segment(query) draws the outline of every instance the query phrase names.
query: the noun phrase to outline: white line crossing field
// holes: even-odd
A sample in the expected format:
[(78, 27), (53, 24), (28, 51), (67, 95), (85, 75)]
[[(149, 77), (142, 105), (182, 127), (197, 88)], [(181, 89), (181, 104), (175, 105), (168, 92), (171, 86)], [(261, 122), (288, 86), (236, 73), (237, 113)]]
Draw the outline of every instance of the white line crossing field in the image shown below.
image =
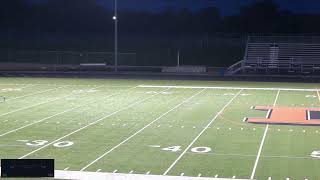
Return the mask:
[[(80, 105), (66, 110), (55, 114), (44, 118), (36, 121), (34, 122), (20, 127), (6, 132), (1, 134), (0, 133), (0, 137), (4, 136), (9, 134), (20, 130), (31, 126), (35, 124), (37, 124), (44, 121), (61, 115), (76, 109), (78, 109), (82, 107), (89, 106), (91, 104), (96, 103), (100, 101), (104, 100), (113, 96), (119, 95), (121, 93), (114, 93), (116, 94), (111, 94), (102, 98), (86, 104), (82, 104)], [(126, 90), (129, 90), (134, 89), (135, 87), (131, 88)], [(58, 125), (61, 122), (57, 122)], [(82, 123), (78, 124), (81, 125), (81, 124)]]
[(101, 159), (105, 156), (110, 153), (117, 148), (128, 141), (132, 138), (134, 137), (145, 129), (150, 126), (154, 123), (168, 114), (182, 105), (190, 100), (204, 91), (205, 89), (202, 90), (196, 93), (187, 99), (183, 101), (166, 112), (157, 118), (155, 119), (151, 122), (138, 131), (127, 138), (120, 143), (109, 150), (97, 158), (81, 169), (81, 171), (83, 171), (93, 164), (100, 160)]
[[(98, 123), (103, 120), (120, 112), (130, 108), (134, 106), (155, 96), (159, 94), (159, 93), (152, 95), (146, 98), (144, 98), (141, 100), (135, 102), (125, 107), (113, 112), (113, 113), (107, 115), (103, 117), (96, 120), (97, 121), (92, 122), (87, 125), (80, 128), (74, 131), (59, 138), (35, 150), (20, 157), (19, 159), (21, 159), (25, 158), (30, 155), (55, 143), (67, 137), (80, 131)], [(168, 89), (164, 90), (165, 91)]]
[(223, 113), (223, 112), (233, 101), (242, 91), (241, 89), (234, 97), (230, 99), (226, 105), (218, 112), (215, 116), (207, 125), (193, 140), (185, 149), (179, 156), (170, 166), (163, 174), (163, 175), (167, 175), (168, 173), (175, 165), (183, 156), (191, 147), (199, 138), (208, 128), (217, 118), (219, 115)]
[[(59, 83), (59, 78), (34, 81), (32, 77), (25, 81), (11, 81), (1, 77), (0, 82), (2, 95), (8, 95), (7, 102), (0, 103), (1, 112), (0, 117), (0, 150), (1, 158), (56, 158), (56, 179), (93, 179), (97, 180), (108, 179), (120, 180), (124, 179), (159, 180), (220, 180), (224, 179), (295, 180), (320, 180), (320, 162), (320, 147), (318, 147), (319, 126), (300, 126), (248, 123), (244, 117), (267, 119), (274, 118), (276, 113), (275, 108), (268, 111), (249, 107), (279, 106), (289, 109), (307, 109), (303, 116), (310, 121), (318, 117), (317, 111), (320, 106), (320, 84), (299, 84), (271, 83), (252, 84), (245, 82), (219, 82), (157, 81), (93, 79), (84, 80), (80, 79), (64, 80)], [(98, 88), (102, 90), (90, 91)], [(84, 93), (80, 97), (77, 93)]]
[(301, 91), (316, 92), (320, 90), (320, 89), (309, 89), (291, 88), (265, 88), (247, 87), (227, 87), (220, 86), (222, 87), (208, 86), (173, 86), (167, 85), (169, 86), (151, 85), (140, 85), (137, 87), (146, 88), (164, 88), (189, 89), (214, 89), (231, 90), (261, 90), (276, 91), (280, 91), (278, 90), (285, 91)]
[[(250, 179), (254, 179), (256, 171), (256, 169), (258, 165), (261, 154), (265, 141), (269, 128), (269, 124), (267, 124), (262, 138), (260, 146), (258, 152), (256, 159), (251, 175)], [(280, 90), (278, 90), (274, 101), (273, 106), (275, 106), (277, 102), (280, 92)]]
[[(49, 103), (62, 99), (69, 97), (76, 94), (80, 94), (78, 93), (71, 93), (65, 96), (60, 97), (52, 99), (52, 100), (42, 102), (35, 104), (25, 107), (10, 111), (6, 113), (0, 114), (0, 117), (4, 116), (20, 111), (32, 108), (38, 106)], [(96, 89), (101, 87), (103, 86), (99, 86), (99, 87), (92, 88), (92, 89)]]

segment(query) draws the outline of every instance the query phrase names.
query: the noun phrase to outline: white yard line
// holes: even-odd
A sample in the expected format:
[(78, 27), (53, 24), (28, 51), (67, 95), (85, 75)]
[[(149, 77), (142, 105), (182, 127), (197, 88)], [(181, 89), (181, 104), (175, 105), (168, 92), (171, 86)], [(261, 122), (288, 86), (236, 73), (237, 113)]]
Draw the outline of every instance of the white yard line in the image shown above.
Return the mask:
[(212, 123), (216, 120), (219, 115), (223, 113), (223, 112), (233, 101), (242, 91), (241, 89), (238, 93), (233, 96), (228, 102), (213, 118), (207, 125), (193, 140), (187, 147), (178, 157), (170, 166), (163, 174), (163, 175), (167, 175), (168, 173), (176, 164), (184, 155), (190, 148), (200, 137), (208, 128), (208, 127), (212, 125)]
[[(250, 179), (253, 179), (255, 175), (256, 171), (256, 169), (258, 165), (262, 150), (264, 145), (268, 130), (269, 130), (269, 124), (267, 124), (262, 138), (258, 152), (256, 159), (251, 175)], [(275, 106), (277, 102), (280, 92), (280, 90), (278, 90), (276, 97), (274, 101), (273, 106)]]
[(320, 103), (320, 99), (319, 90), (315, 91), (317, 92), (317, 96)]
[(29, 94), (22, 96), (20, 96), (12, 98), (7, 99), (6, 101), (10, 101), (13, 100), (27, 97), (40, 94), (48, 92), (59, 89), (65, 87), (63, 86), (55, 88), (51, 89), (48, 89), (43, 91), (39, 91)]
[[(57, 113), (53, 115), (49, 116), (34, 122), (20, 127), (9, 131), (4, 133), (0, 134), (0, 137), (4, 136), (17, 131), (33, 125), (44, 121), (52, 118), (66, 113), (79, 108), (87, 106), (93, 103), (95, 103), (108, 98), (116, 95), (118, 95), (121, 93), (114, 93), (116, 94), (112, 94), (104, 97), (96, 101), (91, 102), (87, 103), (84, 105), (77, 106), (72, 108), (70, 108), (62, 112)], [(125, 91), (127, 91), (131, 90), (137, 87), (132, 87), (134, 88), (130, 88)]]
[(169, 110), (164, 113), (142, 128), (124, 140), (120, 143), (109, 150), (103, 154), (101, 155), (97, 158), (81, 169), (80, 171), (83, 171), (93, 164), (95, 163), (113, 151), (117, 148), (131, 139), (137, 135), (145, 129), (147, 128), (171, 112), (178, 108), (185, 103), (189, 101), (196, 96), (203, 92), (205, 89), (202, 90), (197, 92), (187, 99), (183, 101)]
[[(22, 159), (34, 153), (51, 145), (63, 139), (80, 131), (98, 123), (103, 120), (118, 113), (122, 111), (130, 108), (136, 105), (153, 97), (157, 95), (162, 92), (160, 92), (153, 95), (142, 99), (134, 102), (116, 111), (96, 120), (95, 121), (88, 124), (87, 125), (80, 128), (57, 139), (35, 150), (20, 157), (19, 159)], [(166, 91), (167, 89), (163, 90)]]
[(320, 89), (308, 89), (290, 88), (264, 88), (246, 87), (224, 87), (204, 86), (166, 86), (148, 85), (141, 85), (138, 87), (145, 88), (169, 88), (186, 89), (204, 89), (202, 88), (209, 89), (215, 89), (232, 90), (263, 90), (280, 91), (278, 90), (285, 91), (310, 91), (312, 92), (319, 91)]
[[(11, 111), (10, 111), (6, 113), (1, 114), (0, 117), (5, 116), (9, 114), (10, 114), (20, 111), (28, 109), (41, 105), (48, 103), (53, 102), (60, 99), (63, 99), (70, 96), (77, 94), (81, 93), (80, 92), (78, 93), (71, 93), (65, 96), (64, 96), (57, 98), (47, 101), (41, 102), (42, 103), (33, 104), (33, 105), (21, 108)], [(92, 90), (102, 87), (103, 86), (99, 86), (97, 87), (89, 89)]]
[[(7, 85), (14, 85), (18, 86), (23, 85), (32, 85), (36, 86), (37, 85), (42, 86), (40, 85), (47, 86), (86, 86), (90, 87), (91, 86), (96, 86), (101, 84), (94, 84), (90, 85), (86, 84), (50, 84), (34, 83), (30, 83), (22, 84), (24, 83), (19, 84), (18, 82), (18, 84), (12, 83), (3, 83), (5, 84), (0, 84), (0, 86)], [(136, 85), (129, 86), (121, 85), (102, 85), (105, 87), (126, 87), (130, 88), (131, 87), (135, 87)]]

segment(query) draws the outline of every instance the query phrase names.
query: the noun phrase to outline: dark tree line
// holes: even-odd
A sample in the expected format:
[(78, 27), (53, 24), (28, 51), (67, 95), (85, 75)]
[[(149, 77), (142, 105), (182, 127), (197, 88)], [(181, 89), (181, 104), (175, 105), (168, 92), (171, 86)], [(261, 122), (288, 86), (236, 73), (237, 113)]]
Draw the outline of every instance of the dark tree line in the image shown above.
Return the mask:
[[(120, 9), (118, 17), (119, 21), (119, 52), (133, 52), (137, 54), (135, 60), (128, 60), (122, 64), (149, 65), (175, 65), (178, 50), (180, 53), (181, 63), (191, 65), (227, 66), (241, 59), (244, 54), (246, 35), (250, 33), (279, 33), (283, 34), (288, 33), (292, 34), (305, 33), (320, 34), (320, 14), (299, 14), (282, 10), (271, 0), (265, 0), (241, 8), (240, 13), (232, 16), (223, 16), (217, 7), (209, 7), (195, 11), (187, 9), (169, 9), (155, 13), (148, 11), (137, 11)], [(114, 27), (112, 4), (107, 7), (102, 6), (94, 0), (48, 0), (42, 3), (31, 3), (27, 0), (3, 0), (0, 4), (0, 49), (42, 50), (81, 51), (113, 51)]]
[[(316, 33), (320, 32), (320, 14), (297, 14), (287, 11), (280, 10), (278, 6), (271, 1), (262, 1), (246, 7), (242, 7), (238, 15), (228, 16), (222, 16), (217, 7), (209, 7), (196, 11), (191, 11), (187, 9), (175, 10), (169, 9), (160, 13), (141, 12), (126, 10), (120, 10), (119, 15), (120, 30), (123, 32), (176, 34), (174, 33), (212, 33), (216, 32), (255, 33)], [(0, 28), (2, 32), (7, 30), (29, 32), (92, 32), (113, 32), (113, 27), (112, 12), (109, 8), (103, 7), (92, 0), (50, 0), (46, 3), (31, 4), (23, 0), (8, 0), (1, 2), (0, 11)]]

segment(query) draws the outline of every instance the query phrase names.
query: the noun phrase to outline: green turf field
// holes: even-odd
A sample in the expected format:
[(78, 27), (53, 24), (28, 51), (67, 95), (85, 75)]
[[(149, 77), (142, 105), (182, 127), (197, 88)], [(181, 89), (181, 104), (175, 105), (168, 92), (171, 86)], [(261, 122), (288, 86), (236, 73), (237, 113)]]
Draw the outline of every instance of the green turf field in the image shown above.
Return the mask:
[[(251, 124), (242, 121), (246, 117), (264, 117), (267, 113), (253, 110), (249, 107), (260, 105), (269, 106), (320, 107), (319, 94), (316, 90), (310, 91), (308, 89), (320, 88), (320, 84), (287, 83), (188, 81), (121, 80), (95, 79), (14, 78), (0, 78), (0, 95), (6, 98), (5, 102), (0, 103), (0, 158), (54, 158), (57, 170), (91, 171), (142, 174), (206, 177), (270, 180), (320, 180), (320, 170), (320, 148), (320, 126), (300, 126)], [(222, 87), (215, 90), (209, 87)], [(189, 86), (189, 88), (178, 88), (182, 86)], [(276, 88), (264, 90), (262, 88)]]

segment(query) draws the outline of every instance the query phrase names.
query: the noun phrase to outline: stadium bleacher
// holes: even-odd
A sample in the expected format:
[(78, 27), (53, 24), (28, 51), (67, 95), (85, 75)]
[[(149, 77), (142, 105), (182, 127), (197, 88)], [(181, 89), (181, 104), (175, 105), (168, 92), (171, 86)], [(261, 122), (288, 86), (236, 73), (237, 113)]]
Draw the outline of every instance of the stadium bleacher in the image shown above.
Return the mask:
[(248, 39), (244, 59), (229, 67), (228, 72), (229, 75), (237, 74), (241, 73), (246, 74), (254, 73), (255, 74), (262, 74), (260, 73), (269, 74), (320, 74), (320, 37), (308, 36), (249, 36)]

